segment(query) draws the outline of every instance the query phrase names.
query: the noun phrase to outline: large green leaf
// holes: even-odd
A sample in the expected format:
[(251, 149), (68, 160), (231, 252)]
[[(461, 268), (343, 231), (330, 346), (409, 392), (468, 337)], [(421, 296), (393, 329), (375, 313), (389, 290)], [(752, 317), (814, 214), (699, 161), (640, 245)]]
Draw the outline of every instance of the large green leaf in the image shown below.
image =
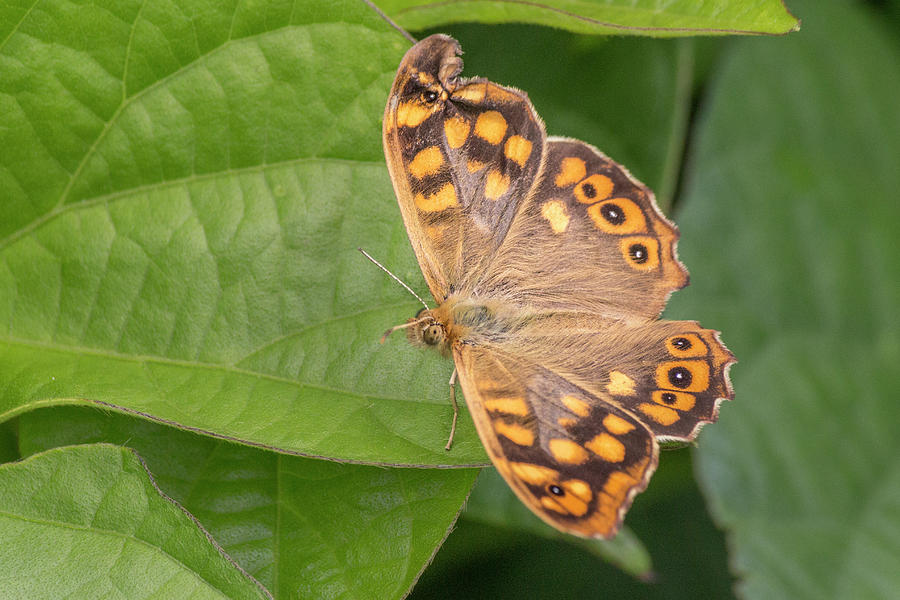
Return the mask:
[(484, 455), (469, 419), (464, 419), (452, 453), (443, 451), (451, 413), (446, 394), (450, 365), (398, 342), (379, 347), (379, 335), (417, 310), (410, 297), (355, 251), (362, 245), (421, 289), (421, 276), (406, 240), (382, 157), (379, 122), (388, 87), (407, 43), (362, 1), (275, 3), (265, 12), (245, 11), (218, 4), (113, 3), (72, 12), (65, 3), (12, 15), (0, 66), (0, 198), (0, 416), (6, 418), (41, 405), (93, 401), (180, 426), (293, 453), (372, 463), (437, 464), (484, 463)]
[(692, 270), (692, 287), (674, 297), (674, 314), (701, 318), (706, 325), (719, 328), (741, 362), (733, 369), (737, 398), (723, 409), (720, 423), (704, 432), (699, 449), (701, 477), (720, 523), (729, 529), (741, 594), (748, 598), (888, 598), (900, 591), (900, 438), (897, 434), (900, 349), (900, 255), (897, 243), (900, 220), (898, 157), (900, 153), (900, 52), (866, 10), (840, 2), (798, 4), (807, 18), (801, 35), (765, 43), (741, 42), (714, 81), (703, 117), (684, 210), (680, 217), (683, 257)]
[(104, 444), (54, 449), (19, 462), (0, 465), (0, 565), (0, 596), (7, 598), (155, 598), (168, 600), (178, 598), (262, 598), (271, 596), (216, 546), (192, 516), (162, 494), (138, 457), (130, 450)]
[(709, 0), (702, 2), (691, 0), (546, 0), (540, 1), (502, 0), (470, 0), (455, 2), (440, 0), (376, 0), (377, 4), (404, 26), (413, 29), (421, 29), (450, 23), (471, 22), (499, 23), (504, 22), (520, 22), (559, 27), (578, 33), (644, 35), (663, 37), (692, 35), (753, 34), (781, 34), (797, 29), (800, 23), (786, 9), (780, 0)]
[[(451, 365), (396, 339), (379, 347), (379, 333), (416, 311), (415, 301), (354, 251), (362, 245), (422, 292), (423, 283), (402, 227), (381, 156), (379, 118), (387, 88), (406, 43), (362, 3), (352, 0), (339, 7), (307, 2), (291, 12), (276, 4), (266, 16), (201, 6), (179, 11), (169, 6), (116, 4), (116, 12), (98, 8), (70, 15), (56, 4), (39, 16), (56, 24), (45, 28), (34, 13), (22, 12), (2, 51), (13, 59), (0, 63), (0, 103), (6, 103), (9, 125), (0, 132), (0, 189), (8, 200), (0, 204), (0, 416), (8, 417), (48, 404), (96, 402), (175, 425), (290, 453), (380, 464), (484, 464), (485, 456), (469, 419), (463, 416), (452, 453), (442, 450), (450, 416), (446, 384)], [(649, 51), (612, 50), (607, 78), (591, 69), (595, 51), (573, 48), (569, 81), (591, 81), (595, 89), (626, 89), (628, 69), (666, 74), (645, 79), (618, 103), (599, 98), (624, 135), (581, 135), (625, 161), (637, 172), (670, 180), (685, 110), (684, 85), (674, 85), (662, 47)], [(652, 138), (650, 126), (631, 130), (627, 99), (646, 103), (638, 121), (661, 125), (672, 135)], [(585, 119), (558, 117), (547, 116), (553, 133), (573, 133)]]
[[(193, 434), (138, 419), (77, 407), (60, 407), (31, 412), (19, 418), (21, 451), (27, 455), (57, 446), (88, 443), (100, 440), (128, 444), (140, 453), (160, 489), (194, 515), (220, 545), (242, 567), (279, 598), (395, 598), (404, 596), (449, 531), (474, 481), (477, 470), (451, 469), (387, 469), (286, 456)], [(64, 488), (41, 498), (48, 502), (72, 502)]]

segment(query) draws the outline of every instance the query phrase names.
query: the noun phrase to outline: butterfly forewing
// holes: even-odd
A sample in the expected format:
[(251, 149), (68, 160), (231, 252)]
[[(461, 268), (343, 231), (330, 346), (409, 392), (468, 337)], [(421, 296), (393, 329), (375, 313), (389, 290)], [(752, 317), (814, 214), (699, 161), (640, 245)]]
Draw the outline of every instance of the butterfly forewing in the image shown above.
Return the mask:
[(634, 178), (623, 168), (589, 145), (577, 140), (552, 138), (547, 143), (544, 170), (535, 193), (525, 203), (490, 268), (476, 288), (476, 293), (489, 293), (493, 289), (509, 289), (512, 300), (537, 310), (584, 310), (611, 316), (655, 318), (662, 311), (669, 293), (687, 284), (687, 272), (676, 257), (677, 229), (658, 211), (652, 192)]
[(432, 36), (412, 48), (403, 59), (389, 98), (384, 120), (384, 145), (388, 163), (407, 229), (433, 294), (440, 303), (451, 289), (465, 288), (467, 275), (481, 272), (513, 221), (518, 206), (535, 184), (544, 146), (544, 128), (524, 93), (480, 79), (464, 80), (458, 77), (462, 65), (457, 42), (445, 36)]

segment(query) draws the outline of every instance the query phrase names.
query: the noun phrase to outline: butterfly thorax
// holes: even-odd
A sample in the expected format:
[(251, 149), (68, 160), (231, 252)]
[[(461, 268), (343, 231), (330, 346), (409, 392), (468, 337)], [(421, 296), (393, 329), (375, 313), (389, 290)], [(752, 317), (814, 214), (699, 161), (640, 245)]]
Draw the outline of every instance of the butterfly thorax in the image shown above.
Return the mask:
[(502, 343), (525, 325), (528, 319), (522, 315), (521, 311), (497, 300), (486, 300), (452, 295), (436, 308), (423, 310), (408, 322), (410, 326), (407, 330), (407, 338), (413, 345), (434, 347), (444, 355), (448, 355), (452, 347), (458, 344), (480, 345)]

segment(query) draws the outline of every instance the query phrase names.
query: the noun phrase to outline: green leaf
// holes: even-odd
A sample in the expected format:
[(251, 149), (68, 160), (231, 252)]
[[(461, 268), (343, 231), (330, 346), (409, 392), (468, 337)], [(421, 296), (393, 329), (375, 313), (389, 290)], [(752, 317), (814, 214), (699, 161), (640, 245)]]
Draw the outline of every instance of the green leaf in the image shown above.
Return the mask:
[(115, 597), (120, 598), (258, 598), (271, 597), (212, 541), (192, 516), (160, 492), (138, 456), (133, 451), (105, 444), (54, 449), (16, 463), (0, 465), (0, 536), (5, 541), (0, 547), (0, 596), (11, 598)]
[(883, 598), (895, 596), (900, 586), (900, 452), (897, 435), (900, 346), (900, 255), (897, 251), (900, 130), (896, 101), (900, 94), (900, 52), (861, 4), (797, 2), (807, 19), (802, 34), (764, 43), (740, 42), (715, 79), (704, 115), (684, 209), (678, 220), (682, 231), (681, 254), (692, 273), (692, 286), (673, 297), (673, 314), (694, 318), (720, 330), (740, 361), (733, 370), (737, 399), (723, 407), (720, 423), (705, 430), (699, 445), (700, 476), (719, 522), (729, 530), (735, 571), (741, 576), (740, 593), (747, 598)]
[(196, 1), (180, 4), (129, 2), (69, 11), (67, 4), (14, 14), (0, 67), (0, 198), (0, 419), (50, 404), (95, 402), (181, 427), (301, 455), (383, 464), (484, 464), (486, 458), (469, 419), (464, 418), (452, 453), (443, 451), (451, 417), (447, 389), (451, 364), (411, 348), (401, 339), (379, 346), (381, 332), (415, 314), (416, 302), (355, 250), (362, 245), (420, 290), (424, 286), (400, 220), (381, 151), (380, 117), (394, 71), (408, 43), (361, 1), (273, 4), (265, 13)]
[(379, 0), (377, 4), (406, 28), (417, 30), (453, 23), (468, 22), (496, 23), (519, 22), (551, 26), (578, 33), (632, 35), (665, 37), (693, 35), (754, 34), (782, 34), (799, 29), (799, 21), (789, 13), (780, 0), (755, 0), (749, 1), (719, 0), (700, 2), (685, 0), (663, 2), (659, 0), (545, 0), (538, 2), (524, 2), (516, 0), (469, 0), (465, 2), (447, 2), (443, 0)]
[(407, 592), (449, 531), (473, 483), (478, 470), (448, 469), (387, 469), (286, 456), (197, 435), (126, 416), (75, 407), (56, 407), (22, 415), (20, 433), (23, 454), (30, 454), (56, 446), (104, 440), (133, 447), (140, 453), (161, 489), (192, 513), (234, 560), (278, 597), (312, 598), (342, 596), (354, 598), (400, 598)]

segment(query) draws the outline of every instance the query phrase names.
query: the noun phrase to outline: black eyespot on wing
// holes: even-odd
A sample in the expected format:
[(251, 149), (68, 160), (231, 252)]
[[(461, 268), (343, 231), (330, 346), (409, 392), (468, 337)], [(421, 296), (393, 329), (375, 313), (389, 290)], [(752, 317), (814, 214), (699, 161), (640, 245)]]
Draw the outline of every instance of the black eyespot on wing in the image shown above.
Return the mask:
[(679, 337), (672, 340), (672, 345), (677, 349), (682, 351), (690, 349), (693, 346), (690, 340), (684, 337)]
[(668, 370), (668, 381), (675, 387), (681, 389), (689, 387), (692, 382), (692, 374), (686, 367), (678, 366)]
[(665, 392), (660, 395), (662, 402), (666, 404), (671, 405), (675, 404), (677, 400), (676, 394), (669, 392)]
[(427, 104), (431, 104), (435, 102), (438, 98), (438, 93), (432, 90), (427, 90), (422, 93), (422, 98)]
[(614, 225), (621, 225), (625, 220), (625, 212), (621, 207), (614, 203), (603, 204), (600, 210), (601, 214), (605, 220)]
[(647, 248), (644, 244), (636, 243), (629, 246), (629, 255), (634, 262), (638, 264), (645, 264), (649, 259), (649, 253)]
[(554, 484), (550, 484), (547, 489), (552, 494), (553, 494), (557, 496), (563, 496), (565, 493), (563, 489), (559, 486)]

